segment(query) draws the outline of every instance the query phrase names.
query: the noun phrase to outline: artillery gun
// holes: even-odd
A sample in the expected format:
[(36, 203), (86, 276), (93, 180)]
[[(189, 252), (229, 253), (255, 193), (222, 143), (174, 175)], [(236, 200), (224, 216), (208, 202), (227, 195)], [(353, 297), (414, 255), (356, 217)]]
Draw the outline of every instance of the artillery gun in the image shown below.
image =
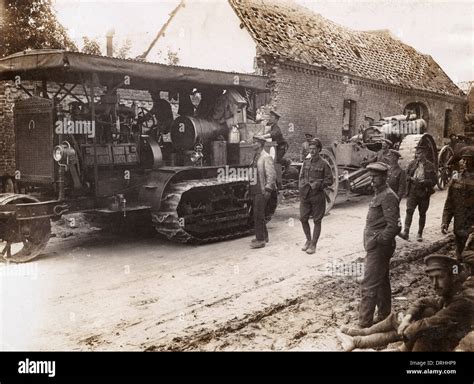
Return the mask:
[[(387, 139), (391, 141), (401, 154), (400, 166), (406, 170), (410, 161), (414, 159), (417, 146), (421, 144), (428, 147), (427, 159), (438, 168), (438, 160), (436, 144), (432, 136), (426, 132), (428, 123), (422, 119), (417, 119), (415, 115), (396, 115), (383, 118), (379, 122), (374, 122), (354, 136), (348, 142), (337, 142), (321, 151), (321, 155), (329, 164), (333, 174), (334, 182), (330, 189), (329, 201), (326, 207), (326, 213), (333, 207), (341, 184), (353, 193), (362, 194), (372, 193), (371, 180), (364, 166), (366, 162), (376, 157), (378, 152), (382, 147), (382, 139)], [(439, 176), (440, 190), (442, 187), (441, 180)]]
[[(0, 253), (7, 261), (24, 262), (33, 259), (43, 251), (50, 237), (51, 221), (69, 213), (82, 212), (106, 218), (114, 224), (123, 219), (145, 221), (170, 240), (186, 243), (200, 243), (229, 239), (250, 233), (253, 225), (248, 173), (251, 158), (242, 156), (240, 145), (235, 156), (231, 157), (215, 150), (214, 142), (219, 138), (220, 143), (227, 138), (230, 124), (245, 126), (247, 120), (266, 98), (260, 96), (268, 91), (266, 77), (165, 65), (61, 51), (50, 50), (19, 53), (0, 60), (0, 81), (11, 81), (29, 97), (16, 102), (14, 108), (16, 170), (14, 175), (4, 175), (6, 188), (0, 196)], [(153, 106), (149, 102), (122, 101), (133, 92), (152, 94)], [(230, 166), (239, 177), (220, 177), (225, 166)], [(266, 215), (269, 220), (276, 209), (276, 196), (273, 196)], [(198, 91), (202, 98), (196, 107), (192, 100)], [(173, 111), (169, 99), (176, 99), (178, 110)], [(36, 95), (27, 87), (27, 83), (35, 85)], [(168, 94), (168, 100), (160, 99), (162, 94)]]

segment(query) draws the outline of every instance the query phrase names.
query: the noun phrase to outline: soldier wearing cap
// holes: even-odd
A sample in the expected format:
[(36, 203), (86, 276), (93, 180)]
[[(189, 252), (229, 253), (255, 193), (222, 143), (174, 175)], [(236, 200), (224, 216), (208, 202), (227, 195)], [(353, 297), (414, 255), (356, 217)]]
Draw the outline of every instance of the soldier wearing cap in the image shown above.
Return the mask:
[[(321, 223), (325, 213), (326, 207), (326, 195), (325, 190), (333, 184), (333, 176), (330, 168), (327, 162), (319, 156), (322, 148), (322, 144), (320, 140), (316, 138), (309, 143), (309, 150), (310, 156), (304, 160), (300, 173), (299, 178), (300, 206), (300, 219), (306, 239), (306, 242), (302, 250), (309, 254), (314, 254), (321, 231)], [(313, 233), (311, 236), (311, 230), (309, 222), (310, 215), (313, 217), (314, 225)]]
[(266, 142), (265, 138), (261, 136), (254, 136), (254, 144), (255, 154), (251, 166), (254, 170), (253, 173), (255, 180), (251, 180), (249, 192), (253, 199), (253, 214), (256, 238), (251, 243), (250, 248), (263, 248), (269, 240), (265, 219), (265, 213), (267, 205), (272, 195), (276, 190), (276, 175), (275, 168), (272, 157), (263, 149)]
[(288, 148), (288, 144), (285, 140), (282, 134), (280, 127), (278, 126), (278, 122), (281, 116), (275, 110), (271, 110), (269, 120), (267, 124), (271, 126), (270, 132), (261, 137), (267, 138), (271, 138), (271, 140), (277, 143), (276, 158), (276, 163), (280, 164)]
[(302, 163), (309, 153), (309, 145), (311, 141), (312, 141), (314, 136), (310, 133), (305, 133), (305, 136), (306, 140), (302, 145), (300, 153), (300, 160)]
[(390, 188), (396, 193), (400, 200), (405, 196), (406, 192), (406, 172), (400, 167), (399, 163), (399, 159), (401, 156), (399, 152), (395, 150), (390, 150), (391, 154), (391, 159), (390, 168), (388, 172), (388, 178), (387, 182)]
[(405, 223), (405, 227), (400, 237), (408, 241), (409, 237), (409, 233), (414, 211), (418, 206), (419, 218), (419, 222), (417, 240), (422, 242), (422, 236), (426, 221), (426, 213), (429, 207), (431, 195), (434, 193), (434, 187), (437, 183), (437, 173), (433, 164), (427, 160), (426, 152), (429, 148), (423, 145), (418, 145), (415, 155), (415, 159), (410, 162), (407, 171), (407, 205)]
[(464, 170), (453, 179), (448, 189), (448, 192), (444, 207), (441, 228), (442, 233), (446, 234), (451, 221), (454, 217), (454, 231), (456, 247), (456, 256), (461, 261), (461, 255), (468, 237), (468, 231), (474, 224), (474, 146), (464, 148), (462, 155), (463, 165)]
[(444, 255), (430, 255), (425, 258), (426, 272), (430, 278), (433, 287), (438, 296), (437, 298), (422, 298), (411, 308), (399, 328), (399, 332), (404, 338), (409, 351), (451, 351), (470, 330), (473, 317), (474, 304), (468, 296), (462, 284), (461, 267), (455, 259)]
[(391, 292), (389, 276), (389, 262), (395, 249), (395, 238), (400, 231), (399, 198), (387, 185), (387, 178), (388, 166), (382, 162), (368, 164), (367, 168), (372, 179), (372, 184), (375, 194), (369, 206), (364, 233), (364, 247), (366, 252), (364, 276), (361, 282), (361, 301), (359, 309), (359, 325), (362, 329), (372, 326), (375, 308), (378, 307), (378, 322), (390, 315), (391, 309)]
[[(384, 320), (366, 329), (343, 327), (337, 334), (345, 350), (350, 351), (356, 348), (372, 348), (403, 340), (404, 344), (400, 350), (407, 351), (451, 351), (459, 342), (470, 331), (474, 312), (474, 305), (471, 288), (462, 283), (463, 279), (460, 266), (454, 258), (442, 255), (432, 255), (425, 258), (426, 272), (430, 278), (432, 285), (438, 296), (434, 298), (423, 298), (417, 301), (408, 311), (405, 317), (399, 322), (393, 313)], [(466, 344), (472, 341), (472, 337), (459, 347), (466, 351)]]

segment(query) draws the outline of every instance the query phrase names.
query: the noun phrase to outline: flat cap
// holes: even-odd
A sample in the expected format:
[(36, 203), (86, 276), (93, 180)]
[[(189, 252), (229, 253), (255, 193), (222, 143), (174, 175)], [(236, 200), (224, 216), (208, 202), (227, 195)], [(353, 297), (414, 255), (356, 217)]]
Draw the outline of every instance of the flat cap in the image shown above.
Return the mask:
[(309, 145), (316, 145), (320, 147), (321, 149), (322, 147), (322, 142), (317, 138), (312, 138), (314, 139), (310, 140)]
[(303, 134), (307, 137), (313, 137), (314, 135), (310, 133), (305, 133)]
[(382, 162), (373, 162), (375, 163), (371, 163), (365, 168), (370, 171), (368, 172), (375, 173), (387, 173), (389, 169), (389, 166), (386, 164)]
[(256, 141), (265, 143), (267, 141), (265, 137), (264, 139), (264, 137), (259, 135), (255, 135), (254, 137), (253, 135), (253, 141), (256, 142)]
[(277, 117), (278, 118), (282, 117), (281, 116), (279, 113), (274, 110), (271, 110), (270, 113), (271, 114)]
[(447, 256), (438, 254), (434, 254), (428, 256), (424, 258), (424, 262), (426, 266), (425, 271), (428, 272), (436, 270), (451, 270), (455, 265), (459, 266), (458, 261), (454, 258)]

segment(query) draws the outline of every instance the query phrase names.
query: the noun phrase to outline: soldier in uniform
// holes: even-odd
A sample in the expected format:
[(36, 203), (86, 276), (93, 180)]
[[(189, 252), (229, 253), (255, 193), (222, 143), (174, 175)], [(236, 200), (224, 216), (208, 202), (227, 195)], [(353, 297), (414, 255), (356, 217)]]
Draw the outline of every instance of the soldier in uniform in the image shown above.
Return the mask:
[(448, 189), (448, 194), (445, 202), (442, 220), (441, 230), (443, 234), (446, 234), (450, 222), (454, 217), (454, 231), (456, 247), (456, 257), (461, 261), (461, 255), (468, 237), (468, 232), (474, 224), (474, 147), (470, 146), (462, 152), (462, 159), (464, 163), (464, 170), (460, 173), (456, 179), (453, 179)]
[(283, 135), (279, 126), (278, 127), (278, 122), (281, 116), (277, 112), (272, 110), (270, 113), (270, 117), (267, 125), (271, 126), (270, 132), (261, 136), (264, 138), (271, 138), (271, 140), (277, 143), (276, 156), (276, 163), (280, 164), (288, 148), (288, 143), (284, 139)]
[(392, 154), (391, 158), (392, 162), (389, 164), (391, 168), (388, 173), (388, 184), (391, 189), (396, 193), (400, 200), (405, 196), (406, 192), (406, 172), (403, 170), (401, 168), (398, 161), (401, 156), (399, 152), (395, 150), (390, 150)]
[(302, 145), (300, 153), (300, 160), (302, 163), (309, 153), (309, 145), (314, 136), (313, 135), (309, 133), (305, 133), (305, 136), (306, 140)]
[[(325, 189), (333, 184), (333, 176), (330, 168), (327, 162), (319, 156), (322, 146), (321, 141), (316, 138), (309, 143), (309, 152), (311, 157), (304, 160), (300, 173), (299, 180), (300, 204), (300, 219), (306, 239), (306, 242), (302, 250), (309, 254), (314, 254), (321, 231), (321, 223), (325, 213), (326, 207), (326, 196)], [(312, 216), (314, 223), (313, 235), (311, 237), (311, 230), (309, 222), (310, 215)]]
[(405, 223), (405, 227), (400, 237), (408, 241), (409, 237), (409, 233), (414, 211), (418, 206), (419, 218), (419, 223), (417, 240), (422, 242), (422, 236), (426, 220), (426, 213), (429, 207), (430, 201), (430, 197), (434, 192), (434, 187), (437, 182), (437, 173), (433, 164), (427, 160), (426, 155), (427, 147), (419, 145), (416, 149), (415, 159), (410, 162), (407, 171), (407, 205)]
[(474, 304), (472, 297), (467, 288), (460, 273), (460, 266), (454, 258), (442, 255), (430, 255), (425, 258), (426, 272), (430, 278), (432, 285), (438, 296), (434, 298), (421, 298), (408, 311), (407, 315), (399, 323), (393, 313), (383, 321), (367, 329), (343, 328), (337, 334), (340, 339), (345, 350), (350, 351), (356, 348), (367, 348), (384, 346), (389, 343), (403, 340), (404, 344), (401, 350), (406, 351), (452, 351), (463, 337), (470, 331), (474, 313)]
[(260, 136), (254, 136), (254, 144), (255, 154), (251, 166), (254, 170), (254, 179), (250, 183), (250, 194), (253, 198), (253, 213), (256, 238), (251, 243), (250, 248), (263, 248), (269, 240), (265, 219), (265, 210), (273, 192), (276, 190), (276, 175), (275, 168), (272, 157), (264, 150), (266, 139)]
[(381, 321), (391, 313), (391, 292), (389, 276), (389, 262), (395, 249), (395, 238), (400, 231), (399, 198), (387, 185), (387, 174), (389, 167), (382, 161), (367, 165), (372, 181), (372, 185), (375, 192), (373, 199), (370, 203), (364, 231), (364, 246), (366, 253), (364, 277), (361, 283), (361, 301), (359, 309), (359, 325), (362, 329), (372, 326), (375, 308), (378, 307), (378, 314), (377, 321)]

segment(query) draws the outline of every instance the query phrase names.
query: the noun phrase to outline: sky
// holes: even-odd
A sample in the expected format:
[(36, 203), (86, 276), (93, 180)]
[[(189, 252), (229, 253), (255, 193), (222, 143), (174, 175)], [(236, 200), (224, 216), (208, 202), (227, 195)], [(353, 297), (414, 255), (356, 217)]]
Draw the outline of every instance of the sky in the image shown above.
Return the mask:
[[(298, 3), (345, 27), (358, 30), (388, 29), (399, 39), (423, 53), (431, 55), (454, 82), (474, 80), (474, 0), (443, 1), (437, 0), (380, 0), (376, 1), (358, 0), (293, 0)], [(120, 46), (128, 37), (132, 43), (131, 55), (136, 56), (144, 52), (168, 18), (169, 13), (175, 8), (180, 0), (122, 0), (118, 1), (94, 0), (56, 0), (55, 7), (59, 20), (68, 30), (71, 35), (81, 47), (82, 36), (95, 38), (105, 46), (105, 33), (113, 28), (115, 32), (114, 43)], [(225, 0), (201, 0), (206, 1), (227, 1)]]

